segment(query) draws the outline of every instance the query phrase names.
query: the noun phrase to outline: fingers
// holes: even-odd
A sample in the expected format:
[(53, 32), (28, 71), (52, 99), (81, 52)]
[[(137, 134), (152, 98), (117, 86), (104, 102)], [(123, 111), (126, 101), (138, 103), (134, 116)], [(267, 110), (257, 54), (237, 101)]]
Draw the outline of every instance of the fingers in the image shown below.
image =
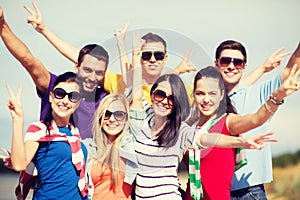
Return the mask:
[(20, 83), (18, 92), (17, 97), (18, 102), (21, 102), (22, 92), (22, 84)]
[(22, 6), (27, 10), (30, 15), (34, 15), (35, 13), (26, 5)]
[(129, 23), (127, 21), (124, 25), (124, 27), (123, 32), (126, 33), (128, 29), (129, 25)]
[(7, 88), (9, 95), (10, 93), (11, 98), (13, 98), (14, 100), (15, 96), (13, 92), (8, 84), (6, 84), (6, 88)]
[(41, 16), (40, 12), (38, 8), (38, 7), (34, 1), (32, 4), (36, 12), (37, 16)]
[[(1, 151), (7, 155), (9, 157), (10, 156), (10, 152), (5, 149), (1, 147), (0, 146), (0, 151)], [(2, 155), (0, 155), (0, 156), (4, 156)]]
[(190, 47), (189, 51), (185, 54), (185, 60), (189, 60), (190, 58), (196, 54), (196, 52), (194, 52)]

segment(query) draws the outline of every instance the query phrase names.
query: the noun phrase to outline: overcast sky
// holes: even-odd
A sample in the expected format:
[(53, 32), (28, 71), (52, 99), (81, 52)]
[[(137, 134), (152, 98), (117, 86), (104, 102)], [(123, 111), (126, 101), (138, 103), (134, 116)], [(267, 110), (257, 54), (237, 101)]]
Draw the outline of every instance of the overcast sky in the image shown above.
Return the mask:
[[(62, 1), (56, 0), (50, 1), (36, 1), (43, 15), (45, 23), (48, 27), (62, 38), (79, 48), (89, 43), (96, 43), (101, 44), (109, 50), (111, 63), (108, 69), (119, 73), (119, 68), (115, 44), (115, 40), (112, 35), (115, 28), (121, 28), (125, 22), (130, 22), (129, 31), (138, 30), (142, 34), (150, 31), (161, 34), (167, 41), (170, 56), (168, 67), (173, 68), (179, 61), (181, 56), (191, 47), (196, 51), (196, 55), (190, 61), (198, 68), (213, 64), (214, 52), (219, 43), (227, 39), (232, 39), (240, 41), (245, 45), (248, 55), (248, 72), (264, 62), (270, 54), (281, 47), (285, 47), (287, 51), (294, 51), (300, 39), (300, 14), (299, 10), (300, 0), (270, 0), (266, 1), (256, 0), (249, 1), (231, 0), (216, 1), (188, 0), (184, 1), (156, 0), (149, 1), (137, 0), (117, 1), (119, 0), (102, 1), (96, 0), (82, 1), (66, 0)], [(39, 115), (39, 100), (35, 92), (35, 87), (30, 77), (22, 67), (8, 52), (1, 39), (0, 44), (0, 57), (2, 71), (0, 75), (0, 146), (10, 149), (11, 141), (11, 120), (6, 104), (9, 95), (4, 87), (7, 82), (16, 91), (20, 82), (23, 84), (23, 102), (26, 121), (25, 128), (31, 122), (37, 120)], [(50, 71), (58, 74), (68, 70), (73, 70), (73, 64), (62, 56), (40, 35), (26, 22), (28, 14), (22, 5), (26, 4), (31, 6), (31, 1), (18, 0), (14, 1), (2, 0), (1, 5), (4, 11), (6, 19), (17, 36), (26, 43), (34, 55), (39, 58)], [(273, 155), (294, 151), (300, 149), (300, 133), (299, 112), (300, 92), (286, 99), (286, 103), (281, 107), (271, 122), (272, 128), (280, 142), (272, 145)], [(287, 62), (287, 57), (279, 68), (264, 76), (262, 80), (265, 80), (280, 72)], [(187, 77), (195, 75), (191, 72)]]

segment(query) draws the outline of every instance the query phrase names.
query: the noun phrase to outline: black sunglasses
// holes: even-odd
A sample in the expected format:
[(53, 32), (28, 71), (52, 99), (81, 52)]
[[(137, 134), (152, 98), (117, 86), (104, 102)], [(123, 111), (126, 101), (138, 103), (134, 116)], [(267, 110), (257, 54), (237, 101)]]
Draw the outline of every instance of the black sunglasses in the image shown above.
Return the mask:
[(161, 51), (153, 51), (155, 52), (149, 51), (146, 51), (142, 52), (142, 57), (141, 55), (142, 60), (147, 61), (149, 61), (151, 58), (154, 53), (154, 58), (158, 61), (160, 61), (164, 59), (165, 57), (165, 52)]
[(114, 118), (118, 121), (122, 121), (126, 119), (127, 117), (127, 113), (123, 111), (116, 111), (112, 112), (108, 110), (107, 109), (104, 115), (104, 120), (106, 120), (110, 119), (113, 114), (114, 116)]
[(167, 101), (168, 105), (172, 107), (173, 105), (174, 107), (174, 99), (173, 95), (171, 95), (167, 96), (165, 91), (163, 91), (158, 89), (154, 91), (153, 91), (152, 95), (154, 100), (158, 102), (162, 102), (163, 100), (167, 98)]
[(80, 93), (75, 91), (67, 93), (64, 89), (60, 88), (57, 88), (53, 90), (54, 97), (58, 99), (63, 99), (67, 94), (69, 101), (70, 101), (74, 103), (78, 102), (81, 98), (81, 97)]
[(235, 68), (238, 69), (243, 69), (245, 66), (245, 61), (243, 59), (228, 57), (222, 57), (218, 59), (219, 63), (220, 66), (223, 67), (227, 67), (232, 61), (233, 63)]

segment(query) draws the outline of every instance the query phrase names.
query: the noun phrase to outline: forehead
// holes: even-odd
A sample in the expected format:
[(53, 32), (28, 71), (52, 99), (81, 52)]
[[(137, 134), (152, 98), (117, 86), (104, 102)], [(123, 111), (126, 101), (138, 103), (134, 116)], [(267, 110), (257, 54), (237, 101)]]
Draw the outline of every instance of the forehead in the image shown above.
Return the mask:
[(165, 51), (165, 47), (162, 42), (146, 42), (148, 43), (144, 43), (142, 47), (142, 51)]
[(106, 69), (106, 64), (103, 60), (99, 60), (96, 58), (88, 54), (84, 55), (82, 62), (80, 65), (82, 67), (88, 68), (98, 71), (105, 71)]
[(206, 77), (199, 79), (197, 82), (196, 86), (196, 90), (207, 91), (219, 91), (219, 89), (220, 91), (219, 80), (215, 78)]
[(165, 81), (161, 82), (158, 84), (156, 89), (159, 89), (166, 92), (167, 95), (171, 95), (172, 93), (172, 91), (170, 83), (168, 81)]
[(120, 100), (116, 100), (112, 102), (111, 102), (108, 107), (108, 110), (113, 111), (111, 112), (118, 111), (122, 111), (126, 112), (126, 109), (124, 103)]
[(62, 88), (63, 89), (67, 92), (77, 91), (78, 93), (80, 90), (80, 86), (75, 82), (61, 82), (55, 86), (54, 89), (58, 88)]
[(244, 57), (242, 53), (238, 50), (228, 49), (226, 49), (222, 51), (220, 55), (220, 57), (230, 57), (244, 59)]

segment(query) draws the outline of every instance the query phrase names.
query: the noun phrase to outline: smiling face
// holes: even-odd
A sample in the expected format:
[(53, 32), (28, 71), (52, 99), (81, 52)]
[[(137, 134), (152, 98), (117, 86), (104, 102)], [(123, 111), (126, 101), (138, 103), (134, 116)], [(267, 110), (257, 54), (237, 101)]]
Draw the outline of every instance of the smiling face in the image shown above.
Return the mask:
[(83, 60), (80, 65), (81, 66), (76, 65), (75, 68), (76, 72), (78, 76), (82, 82), (82, 86), (83, 92), (87, 93), (91, 93), (95, 91), (98, 85), (102, 86), (103, 88), (106, 69), (106, 64), (103, 60), (99, 60), (96, 58), (88, 54), (84, 55)]
[[(170, 105), (171, 103), (172, 95), (172, 91), (170, 83), (167, 81), (163, 81), (161, 82), (160, 82), (151, 94), (152, 106), (156, 115), (164, 117), (168, 116), (173, 111), (174, 107)], [(161, 91), (165, 92), (165, 94), (166, 98), (160, 98), (159, 101), (156, 97), (155, 99), (155, 91)]]
[(156, 59), (153, 53), (153, 52), (157, 51), (158, 52), (164, 52), (166, 51), (165, 47), (162, 42), (146, 42), (142, 47), (142, 52), (152, 52), (152, 55), (150, 59), (145, 60), (141, 59), (141, 63), (142, 69), (143, 79), (154, 79), (154, 81), (161, 75), (164, 65), (168, 62), (167, 61), (168, 56), (166, 54), (161, 61), (160, 59), (156, 60)]
[[(245, 70), (245, 68), (241, 69), (237, 69), (234, 65), (234, 63), (232, 62), (227, 66), (225, 67), (221, 66), (219, 60), (215, 61), (215, 65), (218, 70), (221, 74), (223, 78), (225, 85), (229, 93), (232, 89), (233, 89), (237, 87)], [(244, 60), (245, 59), (242, 53), (238, 50), (228, 49), (226, 49), (222, 51), (220, 55), (220, 58), (225, 57), (236, 58)]]
[[(111, 103), (110, 103), (108, 107), (107, 106), (106, 115), (104, 112), (102, 128), (105, 133), (110, 141), (114, 141), (117, 136), (123, 131), (125, 124), (125, 123), (127, 120), (127, 112), (123, 102), (120, 100), (116, 100)], [(125, 114), (126, 118), (122, 117), (122, 113)]]
[(205, 77), (198, 80), (196, 86), (194, 93), (195, 102), (201, 114), (201, 119), (205, 118), (209, 119), (211, 116), (215, 114), (219, 107), (219, 106), (224, 94), (221, 92), (219, 84), (219, 80), (215, 78)]
[[(53, 117), (56, 122), (60, 121), (64, 123), (68, 124), (71, 114), (73, 114), (78, 107), (80, 103), (80, 100), (76, 102), (71, 102), (68, 95), (65, 95), (63, 98), (59, 97), (60, 98), (55, 97), (54, 93), (50, 91), (50, 96), (49, 100), (51, 104)], [(66, 93), (75, 92), (79, 93), (80, 92), (80, 88), (78, 84), (74, 82), (59, 82), (53, 89), (53, 91), (58, 88), (62, 88)], [(59, 125), (58, 122), (57, 125)]]

